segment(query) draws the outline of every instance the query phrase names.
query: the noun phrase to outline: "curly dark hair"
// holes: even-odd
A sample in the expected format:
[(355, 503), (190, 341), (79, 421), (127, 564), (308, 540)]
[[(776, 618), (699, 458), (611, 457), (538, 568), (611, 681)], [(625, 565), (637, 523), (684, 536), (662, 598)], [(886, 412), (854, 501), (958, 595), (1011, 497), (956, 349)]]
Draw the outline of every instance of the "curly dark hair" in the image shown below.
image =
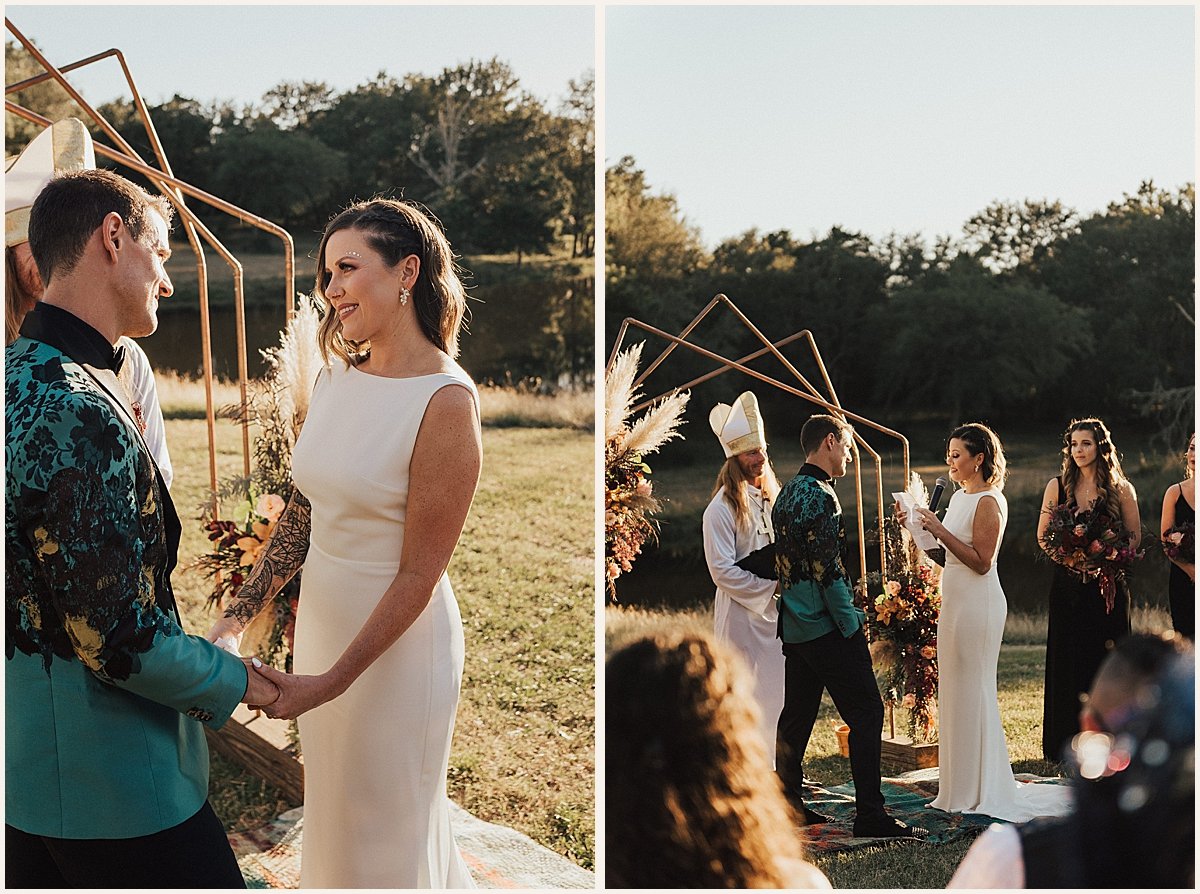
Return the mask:
[(614, 653), (606, 664), (606, 886), (657, 888), (778, 888), (791, 886), (785, 866), (803, 859), (797, 824), (769, 762), (759, 734), (751, 677), (739, 658), (705, 633), (664, 633), (637, 640)]
[(1090, 431), (1097, 443), (1096, 480), (1099, 501), (1111, 518), (1121, 519), (1121, 513), (1118, 486), (1126, 479), (1110, 433), (1104, 422), (1095, 417), (1072, 420), (1063, 434), (1061, 453), (1063, 457), (1062, 479), (1068, 502), (1073, 501), (1075, 489), (1081, 473), (1071, 454), (1071, 435), (1078, 431)]

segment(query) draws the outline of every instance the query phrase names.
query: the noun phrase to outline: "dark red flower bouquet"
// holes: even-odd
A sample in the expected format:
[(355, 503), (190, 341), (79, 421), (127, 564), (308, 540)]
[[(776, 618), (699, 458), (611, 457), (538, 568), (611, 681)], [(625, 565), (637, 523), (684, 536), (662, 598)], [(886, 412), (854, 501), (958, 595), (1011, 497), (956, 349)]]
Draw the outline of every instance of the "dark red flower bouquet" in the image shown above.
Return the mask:
[(1118, 581), (1122, 581), (1132, 563), (1144, 555), (1144, 550), (1133, 548), (1133, 535), (1118, 521), (1114, 521), (1107, 513), (1089, 509), (1076, 513), (1074, 504), (1062, 503), (1050, 510), (1047, 526), (1042, 539), (1042, 547), (1047, 556), (1084, 581), (1098, 580), (1108, 613), (1112, 613)]
[(1162, 543), (1164, 551), (1168, 557), (1174, 560), (1186, 563), (1194, 563), (1194, 523), (1186, 522), (1170, 528), (1162, 535)]

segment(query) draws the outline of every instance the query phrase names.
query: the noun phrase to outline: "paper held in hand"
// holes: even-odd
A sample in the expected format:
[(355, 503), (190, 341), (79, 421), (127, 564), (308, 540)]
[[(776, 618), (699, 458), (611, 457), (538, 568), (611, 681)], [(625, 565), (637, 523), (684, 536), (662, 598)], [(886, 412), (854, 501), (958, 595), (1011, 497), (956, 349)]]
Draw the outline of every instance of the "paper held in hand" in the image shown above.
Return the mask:
[(928, 531), (922, 527), (920, 517), (913, 511), (919, 505), (913, 496), (907, 492), (893, 492), (892, 496), (900, 505), (901, 510), (906, 514), (905, 526), (913, 537), (914, 541), (919, 548), (927, 552), (939, 547), (937, 539)]

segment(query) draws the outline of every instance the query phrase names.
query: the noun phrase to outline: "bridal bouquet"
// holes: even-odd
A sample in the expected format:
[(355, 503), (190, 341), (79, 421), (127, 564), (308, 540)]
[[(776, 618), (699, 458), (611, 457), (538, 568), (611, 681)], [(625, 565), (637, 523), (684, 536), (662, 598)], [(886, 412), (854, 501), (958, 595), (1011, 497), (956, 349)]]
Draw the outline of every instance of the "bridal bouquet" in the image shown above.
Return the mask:
[[(871, 575), (877, 591), (872, 598), (868, 587), (867, 622), (873, 660), (882, 670), (882, 686), (888, 701), (908, 710), (908, 731), (914, 741), (932, 741), (936, 732), (936, 699), (938, 680), (937, 649), (937, 626), (941, 602), (939, 568), (913, 544), (911, 536), (890, 516), (884, 523), (886, 569), (883, 575)], [(919, 477), (914, 473), (909, 489), (921, 506), (929, 501)]]
[(1174, 560), (1186, 563), (1194, 563), (1194, 523), (1187, 522), (1171, 527), (1162, 535), (1162, 543), (1164, 551), (1168, 557)]
[(642, 348), (641, 342), (618, 354), (605, 376), (605, 574), (609, 597), (615, 598), (615, 582), (621, 573), (628, 572), (645, 542), (656, 533), (652, 516), (660, 507), (648, 477), (650, 470), (643, 460), (643, 456), (656, 451), (671, 438), (682, 437), (677, 430), (689, 397), (687, 393), (675, 394), (650, 407), (642, 417), (631, 423), (631, 409), (640, 396), (633, 385)]
[(1051, 558), (1085, 581), (1095, 579), (1099, 581), (1101, 596), (1105, 599), (1106, 611), (1111, 613), (1115, 600), (1117, 583), (1123, 580), (1128, 569), (1145, 551), (1133, 548), (1133, 535), (1119, 522), (1113, 521), (1107, 513), (1091, 510), (1075, 513), (1073, 505), (1064, 503), (1050, 510), (1046, 529), (1042, 539), (1043, 551)]

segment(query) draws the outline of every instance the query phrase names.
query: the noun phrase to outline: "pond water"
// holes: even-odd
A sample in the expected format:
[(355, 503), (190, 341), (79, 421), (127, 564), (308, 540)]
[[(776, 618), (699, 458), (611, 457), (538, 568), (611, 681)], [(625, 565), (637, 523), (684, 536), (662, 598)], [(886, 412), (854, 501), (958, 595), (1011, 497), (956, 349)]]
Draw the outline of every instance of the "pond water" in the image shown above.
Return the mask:
[[(476, 381), (518, 381), (534, 377), (553, 387), (590, 384), (593, 378), (594, 334), (594, 294), (592, 278), (484, 286), (471, 290), (469, 331), (462, 337), (460, 362)], [(199, 311), (195, 306), (173, 306), (169, 300), (160, 311), (158, 332), (140, 341), (154, 368), (196, 376), (202, 368)], [(251, 377), (261, 376), (265, 368), (258, 350), (277, 345), (285, 314), (278, 306), (246, 308), (247, 363)], [(221, 378), (237, 378), (235, 314), (232, 306), (210, 308), (215, 373)]]

